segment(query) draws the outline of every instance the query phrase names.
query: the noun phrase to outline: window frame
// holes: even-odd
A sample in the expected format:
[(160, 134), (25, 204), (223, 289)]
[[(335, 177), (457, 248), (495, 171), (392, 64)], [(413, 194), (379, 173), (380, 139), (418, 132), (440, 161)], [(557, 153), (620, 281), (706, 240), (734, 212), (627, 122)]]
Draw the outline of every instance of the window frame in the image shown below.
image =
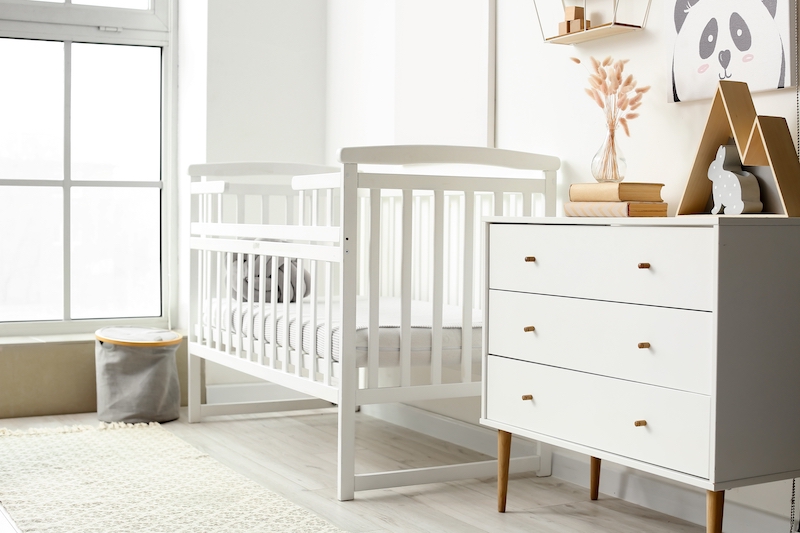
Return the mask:
[[(176, 75), (177, 63), (176, 28), (177, 2), (173, 0), (151, 0), (150, 10), (139, 10), (80, 5), (40, 2), (29, 0), (0, 0), (0, 38), (14, 38), (65, 42), (65, 64), (64, 97), (67, 106), (69, 101), (71, 83), (66, 73), (70, 67), (71, 43), (112, 44), (161, 47), (161, 179), (156, 182), (76, 181), (69, 179), (69, 121), (65, 120), (65, 172), (63, 180), (14, 180), (0, 179), (0, 186), (41, 186), (60, 187), (64, 193), (64, 296), (65, 318), (61, 320), (0, 322), (0, 337), (29, 337), (92, 333), (102, 327), (113, 325), (128, 325), (170, 328), (177, 314), (177, 284), (173, 274), (177, 272), (177, 189), (176, 156), (177, 92)], [(69, 233), (70, 229), (70, 188), (76, 186), (104, 187), (113, 186), (154, 187), (160, 189), (161, 316), (135, 318), (69, 319), (70, 267)], [(65, 107), (65, 119), (69, 116), (69, 109)]]

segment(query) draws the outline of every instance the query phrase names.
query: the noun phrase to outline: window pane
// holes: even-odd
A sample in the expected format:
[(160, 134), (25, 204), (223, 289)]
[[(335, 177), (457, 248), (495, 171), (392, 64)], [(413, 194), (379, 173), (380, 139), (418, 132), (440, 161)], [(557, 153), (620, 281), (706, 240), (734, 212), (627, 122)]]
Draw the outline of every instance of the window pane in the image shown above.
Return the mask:
[(72, 0), (72, 4), (98, 6), (146, 10), (150, 9), (150, 4), (149, 0)]
[(0, 42), (0, 70), (3, 74), (3, 81), (0, 85), (0, 179), (39, 179), (58, 180), (63, 179), (64, 91), (64, 43), (58, 42), (38, 41), (2, 38)]
[(105, 187), (73, 187), (71, 201), (71, 318), (99, 318), (157, 316), (161, 315), (160, 296), (160, 190), (155, 188)]
[(63, 204), (62, 189), (57, 187), (13, 187), (0, 187), (0, 248), (2, 255), (0, 262), (0, 321), (63, 320)]
[(72, 45), (71, 176), (73, 180), (156, 181), (160, 180), (160, 94), (161, 52), (159, 48), (116, 45), (84, 44), (76, 43)]

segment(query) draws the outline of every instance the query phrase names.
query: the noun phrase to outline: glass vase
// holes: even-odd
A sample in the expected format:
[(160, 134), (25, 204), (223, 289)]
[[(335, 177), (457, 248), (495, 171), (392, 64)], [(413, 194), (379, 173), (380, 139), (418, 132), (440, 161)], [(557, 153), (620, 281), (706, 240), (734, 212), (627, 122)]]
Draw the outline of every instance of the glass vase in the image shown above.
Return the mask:
[(616, 141), (616, 130), (613, 128), (609, 128), (603, 143), (593, 158), (591, 164), (591, 171), (594, 178), (600, 183), (609, 182), (615, 183), (623, 181), (627, 168), (626, 161), (620, 150)]

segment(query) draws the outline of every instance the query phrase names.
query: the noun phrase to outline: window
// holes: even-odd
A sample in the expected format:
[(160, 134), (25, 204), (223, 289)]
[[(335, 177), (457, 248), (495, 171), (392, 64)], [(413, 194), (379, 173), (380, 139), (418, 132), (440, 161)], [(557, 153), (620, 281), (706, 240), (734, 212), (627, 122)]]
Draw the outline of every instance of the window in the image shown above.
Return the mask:
[(167, 326), (167, 271), (171, 258), (164, 243), (171, 230), (167, 203), (169, 159), (162, 148), (169, 129), (169, 54), (165, 53), (170, 31), (161, 21), (166, 12), (167, 0), (157, 0), (154, 6), (143, 0), (77, 0), (62, 2), (0, 1), (0, 68), (6, 81), (0, 87), (0, 255), (0, 335), (88, 332), (114, 322)]

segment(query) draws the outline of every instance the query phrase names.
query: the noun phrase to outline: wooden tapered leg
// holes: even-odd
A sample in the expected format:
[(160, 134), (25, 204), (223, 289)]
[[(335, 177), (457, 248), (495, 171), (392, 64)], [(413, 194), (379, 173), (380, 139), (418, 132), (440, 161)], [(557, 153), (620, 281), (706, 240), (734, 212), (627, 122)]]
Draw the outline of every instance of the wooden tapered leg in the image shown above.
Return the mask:
[(723, 514), (724, 502), (724, 491), (707, 491), (707, 533), (722, 533)]
[(597, 500), (599, 495), (599, 486), (601, 466), (601, 459), (594, 457), (590, 457), (590, 496), (591, 500)]
[(508, 483), (510, 452), (512, 434), (498, 429), (498, 498), (497, 502), (498, 508), (498, 512), (505, 512), (506, 506)]

